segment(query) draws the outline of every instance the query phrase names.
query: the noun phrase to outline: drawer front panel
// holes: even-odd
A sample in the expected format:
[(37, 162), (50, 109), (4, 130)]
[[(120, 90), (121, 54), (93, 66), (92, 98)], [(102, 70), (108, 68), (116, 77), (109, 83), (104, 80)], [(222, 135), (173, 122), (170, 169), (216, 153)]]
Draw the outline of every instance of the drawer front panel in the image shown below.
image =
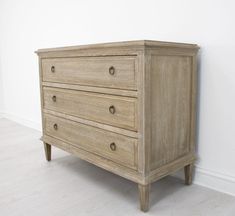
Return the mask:
[(137, 167), (136, 163), (137, 139), (131, 138), (118, 134), (107, 131), (76, 122), (53, 116), (52, 115), (44, 114), (45, 128), (44, 132), (48, 135), (53, 137), (64, 141), (69, 143), (74, 146), (99, 155), (103, 157), (111, 160), (125, 166), (135, 169)]
[(43, 88), (44, 94), (44, 108), (46, 109), (55, 111), (79, 117), (98, 122), (103, 123), (122, 128), (129, 129), (135, 131), (137, 130), (136, 124), (137, 100), (136, 98), (132, 98), (116, 96), (93, 93), (84, 92), (82, 91), (68, 90), (56, 88), (45, 87)]
[(129, 56), (117, 56), (115, 57), (88, 57), (66, 58), (42, 59), (42, 63), (43, 81), (73, 84), (96, 86), (114, 88), (123, 89), (127, 89), (136, 90), (135, 62), (135, 57)]

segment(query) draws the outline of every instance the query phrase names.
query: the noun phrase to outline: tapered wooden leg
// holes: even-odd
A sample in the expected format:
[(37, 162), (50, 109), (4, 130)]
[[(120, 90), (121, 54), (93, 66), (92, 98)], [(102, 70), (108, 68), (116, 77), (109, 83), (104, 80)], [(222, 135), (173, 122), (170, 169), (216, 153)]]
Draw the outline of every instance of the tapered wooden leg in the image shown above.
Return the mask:
[(192, 183), (192, 178), (193, 168), (193, 164), (188, 164), (190, 165), (186, 165), (184, 168), (185, 178), (185, 184), (187, 185), (191, 185)]
[(44, 143), (45, 156), (47, 161), (51, 161), (51, 145), (50, 145), (46, 143)]
[(143, 212), (147, 212), (149, 209), (149, 198), (150, 188), (150, 184), (146, 185), (144, 185), (138, 184), (139, 195), (140, 203), (140, 208)]

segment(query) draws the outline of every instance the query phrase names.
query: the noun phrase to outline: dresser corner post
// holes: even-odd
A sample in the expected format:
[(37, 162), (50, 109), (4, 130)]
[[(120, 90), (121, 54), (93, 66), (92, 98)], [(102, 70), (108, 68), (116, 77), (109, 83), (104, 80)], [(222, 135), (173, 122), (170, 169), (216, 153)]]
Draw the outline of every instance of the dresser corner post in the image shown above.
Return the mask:
[(184, 167), (185, 181), (185, 185), (191, 185), (192, 184), (192, 180), (193, 168), (194, 164), (192, 163), (189, 164)]
[(45, 156), (47, 161), (51, 161), (51, 145), (49, 145), (49, 144), (44, 142), (44, 144)]
[(149, 203), (150, 187), (152, 185), (148, 184), (146, 185), (138, 184), (139, 195), (140, 207), (141, 211), (146, 212), (149, 210)]

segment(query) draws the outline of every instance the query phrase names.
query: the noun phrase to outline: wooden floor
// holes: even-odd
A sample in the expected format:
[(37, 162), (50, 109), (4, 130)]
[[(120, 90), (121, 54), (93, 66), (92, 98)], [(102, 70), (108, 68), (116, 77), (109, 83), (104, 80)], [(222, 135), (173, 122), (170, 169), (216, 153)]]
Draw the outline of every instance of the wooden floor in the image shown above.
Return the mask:
[(58, 149), (53, 148), (52, 161), (48, 163), (45, 159), (44, 154), (43, 147), (39, 139), (41, 134), (37, 131), (17, 124), (8, 120), (1, 118), (0, 124), (0, 216), (84, 216), (88, 215), (101, 216), (136, 216), (140, 215), (179, 216), (235, 216), (235, 197), (227, 195), (202, 187), (195, 185), (185, 187), (181, 181), (172, 177), (167, 177), (152, 185), (151, 190), (151, 205), (149, 213), (143, 213), (138, 210), (138, 200), (137, 185), (129, 181), (94, 166), (62, 151)]

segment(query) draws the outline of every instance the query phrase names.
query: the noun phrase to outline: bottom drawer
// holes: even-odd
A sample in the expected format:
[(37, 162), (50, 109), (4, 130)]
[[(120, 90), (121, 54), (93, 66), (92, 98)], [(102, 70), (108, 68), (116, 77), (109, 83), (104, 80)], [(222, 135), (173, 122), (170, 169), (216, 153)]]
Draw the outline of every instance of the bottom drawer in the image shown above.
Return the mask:
[(128, 167), (133, 169), (137, 168), (136, 160), (137, 150), (137, 140), (129, 137), (111, 132), (83, 124), (69, 120), (61, 118), (46, 114), (44, 114), (45, 129), (44, 131), (46, 135), (62, 140), (72, 145), (101, 156)]

